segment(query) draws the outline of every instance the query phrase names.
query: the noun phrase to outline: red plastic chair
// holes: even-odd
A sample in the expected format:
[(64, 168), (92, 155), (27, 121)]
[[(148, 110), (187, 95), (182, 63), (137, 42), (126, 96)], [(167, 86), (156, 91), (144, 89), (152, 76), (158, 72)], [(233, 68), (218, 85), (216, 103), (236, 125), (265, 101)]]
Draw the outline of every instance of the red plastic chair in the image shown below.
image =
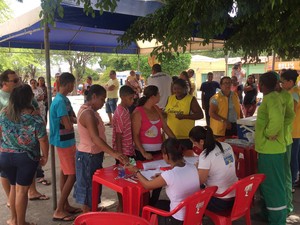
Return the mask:
[[(162, 210), (149, 206), (145, 206), (143, 209), (142, 217), (149, 221), (156, 221), (155, 225), (157, 222), (156, 214), (159, 215), (166, 217), (172, 216), (174, 214), (184, 207), (185, 207), (186, 213), (185, 211), (184, 224), (182, 225), (201, 225), (202, 223), (202, 218), (205, 211), (207, 205), (210, 199), (216, 191), (217, 187), (213, 186), (215, 187), (210, 187), (203, 190), (200, 190), (188, 197), (179, 204), (176, 208), (169, 212)], [(151, 216), (151, 213), (155, 213), (153, 214)]]
[(221, 197), (225, 196), (229, 193), (235, 191), (235, 201), (232, 209), (224, 212), (214, 212), (206, 210), (205, 214), (213, 220), (214, 224), (219, 225), (228, 225), (232, 224), (232, 221), (236, 220), (244, 216), (245, 216), (246, 222), (247, 225), (251, 225), (250, 210), (252, 201), (255, 193), (260, 184), (264, 181), (266, 175), (262, 174), (255, 174), (244, 178), (240, 180), (235, 183), (229, 188), (221, 194), (215, 194), (214, 197)]
[(74, 221), (74, 225), (100, 225), (98, 224), (105, 225), (150, 225), (155, 224), (154, 218), (149, 222), (146, 220), (140, 217), (133, 215), (123, 213), (109, 212), (89, 212), (91, 213), (86, 213), (78, 216)]

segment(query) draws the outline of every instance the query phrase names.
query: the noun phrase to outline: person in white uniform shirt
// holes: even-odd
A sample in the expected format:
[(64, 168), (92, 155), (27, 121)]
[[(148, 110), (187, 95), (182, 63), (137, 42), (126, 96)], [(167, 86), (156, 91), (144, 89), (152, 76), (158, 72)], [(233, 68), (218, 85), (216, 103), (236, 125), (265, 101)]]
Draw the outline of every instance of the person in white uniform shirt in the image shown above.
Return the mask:
[[(234, 183), (238, 180), (236, 174), (234, 153), (231, 146), (226, 143), (221, 143), (215, 140), (213, 133), (210, 127), (206, 127), (196, 126), (190, 131), (189, 136), (194, 145), (203, 150), (199, 156), (198, 171), (201, 184), (206, 184), (207, 187), (213, 186), (217, 186), (218, 188), (216, 193), (221, 194), (226, 190)], [(217, 212), (226, 210), (232, 208), (234, 202), (235, 194), (232, 192), (227, 195), (221, 198), (212, 197), (207, 207), (211, 211)]]
[[(174, 138), (168, 138), (162, 145), (162, 151), (163, 159), (170, 165), (172, 169), (163, 172), (152, 180), (148, 180), (141, 174), (139, 169), (133, 166), (128, 167), (130, 171), (135, 173), (138, 179), (141, 183), (146, 189), (152, 189), (159, 188), (165, 186), (166, 188), (166, 193), (170, 200), (167, 208), (163, 205), (163, 201), (157, 203), (157, 207), (166, 210), (172, 210), (182, 201), (189, 196), (196, 192), (200, 190), (200, 181), (199, 183), (197, 168), (192, 164), (186, 163), (183, 158), (183, 148), (180, 144), (178, 140)], [(159, 217), (159, 225), (182, 225), (184, 220), (185, 212), (184, 207), (172, 216), (168, 217)]]
[(152, 67), (152, 74), (147, 80), (147, 85), (153, 85), (158, 87), (160, 95), (160, 100), (157, 105), (160, 109), (164, 109), (166, 105), (168, 98), (171, 94), (171, 90), (172, 78), (168, 75), (162, 72), (161, 65), (157, 64), (154, 64)]

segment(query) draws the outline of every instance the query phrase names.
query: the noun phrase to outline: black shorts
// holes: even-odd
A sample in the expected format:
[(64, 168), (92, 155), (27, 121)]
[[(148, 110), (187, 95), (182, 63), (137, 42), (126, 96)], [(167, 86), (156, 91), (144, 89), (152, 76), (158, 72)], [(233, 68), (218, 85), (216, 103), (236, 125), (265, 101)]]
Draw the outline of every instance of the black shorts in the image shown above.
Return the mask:
[(39, 161), (35, 161), (30, 158), (29, 157), (27, 153), (18, 153), (0, 152), (0, 166), (2, 170), (2, 172), (8, 179), (11, 185), (15, 185), (17, 184), (23, 186), (30, 186), (33, 181), (34, 176), (37, 170), (37, 167), (39, 163)]

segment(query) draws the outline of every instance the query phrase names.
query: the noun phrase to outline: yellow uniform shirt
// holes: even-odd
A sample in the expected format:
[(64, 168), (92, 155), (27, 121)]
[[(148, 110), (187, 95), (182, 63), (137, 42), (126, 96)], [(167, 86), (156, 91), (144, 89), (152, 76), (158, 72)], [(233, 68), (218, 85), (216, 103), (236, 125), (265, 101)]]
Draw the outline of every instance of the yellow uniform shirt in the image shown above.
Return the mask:
[(190, 113), (191, 106), (191, 102), (193, 98), (194, 97), (188, 94), (183, 98), (184, 99), (178, 100), (175, 95), (171, 95), (168, 99), (168, 100), (167, 104), (165, 108), (165, 112), (167, 113), (167, 123), (168, 125), (175, 135), (177, 139), (188, 139), (190, 130), (195, 126), (195, 121), (193, 120), (184, 119), (180, 120), (176, 118), (176, 114), (178, 114), (189, 115)]

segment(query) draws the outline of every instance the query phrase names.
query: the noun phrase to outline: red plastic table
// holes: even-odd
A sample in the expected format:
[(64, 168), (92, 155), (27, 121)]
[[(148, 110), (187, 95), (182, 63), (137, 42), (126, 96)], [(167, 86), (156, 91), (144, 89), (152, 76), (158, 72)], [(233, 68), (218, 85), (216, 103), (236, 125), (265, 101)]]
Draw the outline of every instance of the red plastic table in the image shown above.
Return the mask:
[(142, 206), (142, 196), (149, 191), (143, 188), (143, 187), (138, 180), (136, 184), (123, 179), (115, 179), (118, 175), (117, 169), (113, 169), (117, 166), (112, 166), (98, 170), (97, 170), (93, 176), (92, 187), (92, 211), (97, 211), (98, 203), (99, 189), (100, 185), (104, 185), (109, 188), (121, 194), (123, 199), (123, 212), (134, 215), (140, 215), (140, 210)]
[(250, 146), (244, 147), (232, 144), (231, 145), (232, 147), (234, 152), (237, 157), (237, 163), (236, 167), (237, 175), (239, 179), (246, 177), (257, 172), (257, 154), (254, 148), (254, 146)]

